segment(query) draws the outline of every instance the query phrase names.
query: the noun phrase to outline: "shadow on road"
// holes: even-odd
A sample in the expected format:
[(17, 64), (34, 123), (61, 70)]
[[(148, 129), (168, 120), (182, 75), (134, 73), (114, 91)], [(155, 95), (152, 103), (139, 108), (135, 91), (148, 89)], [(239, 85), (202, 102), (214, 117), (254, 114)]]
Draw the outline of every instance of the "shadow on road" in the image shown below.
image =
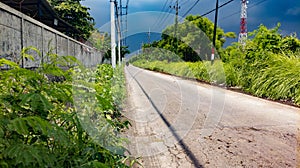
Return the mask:
[(155, 110), (159, 115), (171, 132), (174, 137), (175, 137), (179, 144), (183, 149), (192, 162), (194, 166), (198, 168), (202, 168), (203, 167), (195, 156), (191, 151), (188, 146), (184, 143), (183, 139), (177, 134), (175, 129), (171, 124), (164, 116), (162, 113), (157, 107), (150, 97), (146, 92), (142, 86), (136, 78), (128, 70), (128, 72), (130, 75), (135, 81), (141, 89), (142, 91), (145, 95)]

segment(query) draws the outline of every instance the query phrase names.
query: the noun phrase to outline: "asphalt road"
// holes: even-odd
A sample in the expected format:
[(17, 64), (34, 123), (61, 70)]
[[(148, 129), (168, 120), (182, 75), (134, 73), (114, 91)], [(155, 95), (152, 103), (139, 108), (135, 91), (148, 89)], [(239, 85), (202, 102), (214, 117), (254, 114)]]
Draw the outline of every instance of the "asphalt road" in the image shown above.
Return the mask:
[(144, 167), (156, 168), (155, 167), (169, 168), (178, 167), (186, 168), (191, 167), (300, 167), (300, 109), (274, 102), (269, 101), (243, 94), (196, 82), (145, 70), (131, 66), (125, 67), (128, 93), (127, 107), (125, 109), (125, 114), (132, 124), (132, 128), (125, 134), (129, 141), (128, 148), (132, 156), (141, 157)]

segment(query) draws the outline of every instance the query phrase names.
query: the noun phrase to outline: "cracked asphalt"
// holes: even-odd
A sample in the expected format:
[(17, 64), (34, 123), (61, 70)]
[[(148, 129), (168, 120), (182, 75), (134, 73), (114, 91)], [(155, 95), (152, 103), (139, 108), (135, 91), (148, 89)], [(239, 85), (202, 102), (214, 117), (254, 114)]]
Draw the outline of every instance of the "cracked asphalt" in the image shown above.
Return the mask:
[(127, 105), (125, 109), (125, 116), (132, 122), (132, 127), (126, 132), (124, 136), (129, 139), (128, 149), (130, 154), (136, 157), (142, 157), (141, 161), (144, 167), (148, 168), (166, 168), (213, 167), (300, 167), (300, 109), (298, 108), (269, 101), (247, 95), (192, 81), (141, 69), (130, 65), (125, 69), (128, 93)]

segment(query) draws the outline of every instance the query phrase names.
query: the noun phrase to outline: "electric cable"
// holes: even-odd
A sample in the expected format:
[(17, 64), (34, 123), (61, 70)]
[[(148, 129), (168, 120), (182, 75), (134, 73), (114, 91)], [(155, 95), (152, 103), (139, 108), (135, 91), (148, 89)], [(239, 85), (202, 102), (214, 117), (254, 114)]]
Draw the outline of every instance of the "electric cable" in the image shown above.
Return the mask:
[[(265, 2), (266, 1), (268, 0), (262, 0), (248, 7), (248, 9), (250, 9)], [(237, 11), (231, 14), (221, 18), (223, 20), (228, 18), (234, 15), (239, 14), (240, 14), (240, 10), (238, 11)]]
[(182, 15), (183, 18), (197, 5), (200, 0), (198, 0), (184, 13), (186, 14)]

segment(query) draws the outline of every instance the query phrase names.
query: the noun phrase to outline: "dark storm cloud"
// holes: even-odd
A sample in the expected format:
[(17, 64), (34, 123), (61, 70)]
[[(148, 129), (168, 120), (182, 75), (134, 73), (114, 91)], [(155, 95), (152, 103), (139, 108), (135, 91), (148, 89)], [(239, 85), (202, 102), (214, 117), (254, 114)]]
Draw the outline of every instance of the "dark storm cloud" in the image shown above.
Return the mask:
[[(262, 24), (268, 27), (268, 28), (272, 28), (276, 26), (280, 21), (281, 25), (280, 30), (283, 35), (288, 35), (295, 32), (297, 33), (299, 38), (300, 32), (300, 1), (298, 0), (249, 0), (248, 7), (247, 11), (248, 15), (247, 21), (248, 31), (252, 31), (258, 28)], [(231, 3), (225, 6), (219, 10), (219, 17), (218, 25), (226, 31), (231, 31), (239, 33), (240, 16), (240, 12), (241, 4), (239, 0), (236, 0)], [(207, 17), (214, 21), (214, 13), (210, 14)], [(220, 5), (228, 1), (226, 0), (222, 0), (224, 1), (220, 1)]]
[(295, 15), (294, 16), (300, 15), (300, 7), (295, 7), (288, 9), (286, 13), (288, 15), (293, 15), (291, 16)]
[[(261, 24), (263, 24), (270, 28), (274, 27), (278, 24), (276, 23), (281, 23), (281, 27), (282, 33), (286, 35), (295, 32), (298, 34), (300, 33), (300, 12), (296, 10), (298, 10), (300, 6), (300, 1), (290, 0), (268, 0), (263, 3), (256, 5), (257, 1), (253, 2), (253, 7), (248, 9), (248, 22), (249, 28), (253, 29), (258, 27)], [(251, 7), (251, 4), (249, 4), (249, 7)]]
[(84, 6), (86, 6), (90, 8), (90, 13), (95, 20), (96, 26), (97, 28), (100, 27), (106, 23), (109, 22), (110, 18), (110, 5), (109, 0), (85, 0), (81, 2)]
[[(296, 32), (299, 38), (300, 34), (300, 0), (249, 0), (248, 7), (248, 17), (247, 19), (248, 31), (252, 31), (258, 28), (261, 23), (269, 28), (275, 27), (279, 21), (281, 24), (281, 34), (287, 35)], [(241, 0), (235, 0), (219, 10), (218, 25), (226, 31), (224, 32), (234, 31), (238, 36), (240, 25), (240, 18)], [(110, 19), (110, 5), (109, 0), (84, 0), (83, 4), (91, 8), (91, 14), (95, 19), (97, 27), (100, 27), (106, 23), (109, 23)], [(156, 11), (161, 11), (166, 1), (167, 0), (129, 0), (129, 14), (133, 14), (137, 12)], [(201, 15), (210, 10), (215, 8), (215, 0), (200, 0), (198, 4), (190, 11), (190, 14), (197, 14)], [(179, 0), (180, 9), (179, 14), (181, 17), (197, 0)], [(149, 15), (149, 18), (137, 19), (135, 20), (141, 25), (148, 25), (148, 22), (152, 22), (158, 18), (153, 16)], [(171, 11), (172, 15), (176, 11), (168, 9), (170, 5), (175, 4), (175, 0), (169, 0), (164, 11)], [(214, 22), (214, 11), (212, 13), (206, 16)], [(220, 5), (228, 1), (229, 0), (219, 0)], [(127, 0), (122, 0), (124, 4)], [(172, 23), (173, 20), (168, 22), (168, 23)]]

